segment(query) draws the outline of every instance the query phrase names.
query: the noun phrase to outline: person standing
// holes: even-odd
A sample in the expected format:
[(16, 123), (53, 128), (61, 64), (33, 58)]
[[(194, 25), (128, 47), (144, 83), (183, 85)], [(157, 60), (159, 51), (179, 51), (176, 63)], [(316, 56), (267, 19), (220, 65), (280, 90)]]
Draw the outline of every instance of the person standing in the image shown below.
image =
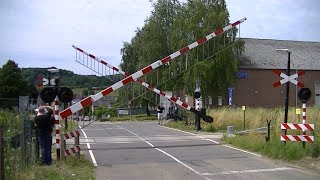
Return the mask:
[(173, 112), (174, 116), (173, 114), (174, 118), (174, 120), (177, 121), (178, 115), (178, 106), (177, 108), (176, 104), (174, 104)]
[(52, 115), (54, 110), (53, 107), (49, 106), (40, 106), (37, 110), (37, 114), (35, 117), (35, 122), (38, 132), (38, 137), (41, 150), (41, 156), (42, 164), (47, 165), (51, 165), (52, 161), (52, 154), (51, 156), (52, 148), (52, 134), (54, 122), (54, 118)]
[(158, 125), (162, 125), (163, 114), (164, 108), (162, 105), (163, 104), (159, 104), (158, 108), (157, 106), (158, 118)]

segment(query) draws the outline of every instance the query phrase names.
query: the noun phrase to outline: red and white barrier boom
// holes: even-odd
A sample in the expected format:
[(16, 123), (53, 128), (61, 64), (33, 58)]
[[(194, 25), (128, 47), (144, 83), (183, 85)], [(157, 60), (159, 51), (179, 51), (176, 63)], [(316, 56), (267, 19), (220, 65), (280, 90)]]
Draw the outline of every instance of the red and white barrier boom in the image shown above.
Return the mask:
[[(139, 79), (134, 79), (134, 81), (138, 83), (152, 91), (166, 98), (172, 102), (184, 108), (185, 109), (190, 111), (192, 107), (188, 105), (188, 104), (177, 99), (176, 97), (169, 95), (158, 89)], [(102, 64), (105, 65), (110, 68), (126, 76), (127, 78), (129, 75), (129, 74), (107, 63), (106, 61), (102, 60), (95, 56), (73, 45), (72, 47), (84, 54), (92, 58)]]
[[(61, 118), (65, 118), (78, 111), (90, 105), (94, 102), (129, 83), (148, 73), (162, 65), (167, 63), (179, 56), (200, 45), (204, 43), (212, 38), (221, 34), (225, 31), (227, 31), (245, 21), (247, 19), (245, 18), (242, 19), (231, 24), (221, 29), (219, 29), (212, 33), (183, 48), (162, 59), (157, 61), (146, 67), (141, 70), (138, 71), (118, 82), (96, 94), (88, 97), (75, 104), (64, 110), (60, 113)], [(190, 110), (196, 113), (197, 111), (193, 108)], [(207, 117), (203, 117), (204, 119), (208, 117), (207, 115)]]

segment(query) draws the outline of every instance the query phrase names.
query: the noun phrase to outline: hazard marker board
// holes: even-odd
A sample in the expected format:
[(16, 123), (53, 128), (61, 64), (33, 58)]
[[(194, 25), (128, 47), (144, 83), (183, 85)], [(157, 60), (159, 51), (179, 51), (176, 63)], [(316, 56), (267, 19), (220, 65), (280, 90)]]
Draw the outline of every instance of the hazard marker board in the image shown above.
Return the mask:
[(288, 129), (286, 130), (290, 129), (307, 130), (313, 131), (314, 129), (314, 124), (304, 124), (288, 123), (282, 123), (281, 125), (281, 129), (283, 130)]
[(300, 135), (288, 135), (282, 134), (281, 137), (281, 141), (297, 141), (310, 142), (314, 142), (314, 136)]
[(77, 153), (81, 151), (80, 145), (79, 147), (78, 145), (73, 147), (72, 147), (68, 149), (65, 149), (65, 153), (64, 151), (65, 155), (65, 156), (69, 156), (69, 155)]

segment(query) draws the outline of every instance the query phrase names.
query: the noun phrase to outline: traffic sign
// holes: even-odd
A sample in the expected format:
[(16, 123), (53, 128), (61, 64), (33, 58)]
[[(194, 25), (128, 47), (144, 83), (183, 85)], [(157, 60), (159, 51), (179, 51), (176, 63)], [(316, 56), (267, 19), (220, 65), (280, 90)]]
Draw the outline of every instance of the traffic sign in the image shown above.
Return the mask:
[[(41, 79), (38, 78), (39, 84), (38, 82), (38, 87), (43, 87), (41, 86), (48, 85), (49, 84), (49, 80), (45, 78), (41, 77), (43, 78)], [(50, 80), (50, 85), (56, 85), (56, 78), (54, 78)]]
[(304, 71), (300, 71), (297, 73), (290, 76), (283, 73), (279, 70), (273, 70), (273, 74), (274, 73), (279, 76), (283, 78), (283, 79), (279, 81), (274, 83), (273, 86), (276, 87), (277, 87), (285, 83), (290, 82), (302, 88), (303, 86), (304, 88), (304, 84), (296, 80), (297, 77), (301, 76), (306, 73)]
[[(48, 79), (44, 78), (43, 79), (43, 83), (41, 84), (46, 85), (49, 83)], [(50, 82), (51, 82), (51, 81), (50, 80)]]

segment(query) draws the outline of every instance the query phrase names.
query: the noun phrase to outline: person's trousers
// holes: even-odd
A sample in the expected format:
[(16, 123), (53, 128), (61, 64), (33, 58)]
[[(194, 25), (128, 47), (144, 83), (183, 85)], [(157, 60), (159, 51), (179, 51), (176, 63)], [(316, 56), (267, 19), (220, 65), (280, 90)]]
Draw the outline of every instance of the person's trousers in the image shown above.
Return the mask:
[(51, 156), (52, 148), (52, 137), (51, 132), (41, 132), (40, 130), (39, 135), (39, 142), (41, 150), (42, 159), (42, 163), (48, 165), (50, 165), (52, 162), (52, 154)]
[(162, 125), (163, 114), (162, 113), (158, 113), (158, 123), (160, 124), (161, 123)]

